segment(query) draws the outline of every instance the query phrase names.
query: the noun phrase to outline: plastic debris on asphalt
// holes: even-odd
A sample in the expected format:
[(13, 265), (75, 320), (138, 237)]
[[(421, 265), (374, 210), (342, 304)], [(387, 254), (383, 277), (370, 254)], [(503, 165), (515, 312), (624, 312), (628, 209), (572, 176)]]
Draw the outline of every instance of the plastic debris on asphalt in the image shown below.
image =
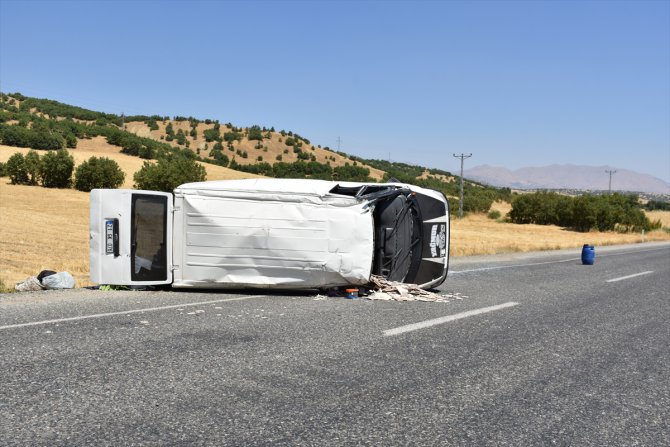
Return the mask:
[(38, 291), (48, 289), (70, 289), (74, 288), (76, 284), (74, 279), (70, 273), (66, 272), (56, 272), (48, 270), (44, 270), (37, 276), (31, 276), (22, 282), (15, 285), (15, 290), (20, 292), (33, 291)]
[(35, 275), (28, 278), (22, 282), (15, 285), (15, 290), (19, 292), (36, 291), (40, 291), (45, 289)]

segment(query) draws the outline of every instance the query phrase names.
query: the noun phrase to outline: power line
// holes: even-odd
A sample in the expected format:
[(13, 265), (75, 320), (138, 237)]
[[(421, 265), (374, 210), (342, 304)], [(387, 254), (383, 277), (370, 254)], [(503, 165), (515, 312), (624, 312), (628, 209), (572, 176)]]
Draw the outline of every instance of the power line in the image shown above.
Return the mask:
[(470, 158), (472, 155), (471, 153), (467, 155), (463, 154), (459, 155), (453, 154), (454, 157), (459, 158), (461, 159), (460, 182), (460, 190), (459, 213), (459, 219), (461, 219), (463, 214), (463, 175), (464, 159)]
[(605, 172), (609, 174), (609, 187), (608, 194), (611, 194), (612, 176), (614, 174), (618, 172), (615, 170), (606, 170)]

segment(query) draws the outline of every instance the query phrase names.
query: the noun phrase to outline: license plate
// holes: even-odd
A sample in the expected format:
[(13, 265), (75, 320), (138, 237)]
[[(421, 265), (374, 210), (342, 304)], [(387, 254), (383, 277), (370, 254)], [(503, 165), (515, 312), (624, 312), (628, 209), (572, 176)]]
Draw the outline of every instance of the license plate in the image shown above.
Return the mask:
[(106, 247), (106, 251), (105, 249), (106, 254), (114, 254), (114, 220), (107, 220), (105, 223)]

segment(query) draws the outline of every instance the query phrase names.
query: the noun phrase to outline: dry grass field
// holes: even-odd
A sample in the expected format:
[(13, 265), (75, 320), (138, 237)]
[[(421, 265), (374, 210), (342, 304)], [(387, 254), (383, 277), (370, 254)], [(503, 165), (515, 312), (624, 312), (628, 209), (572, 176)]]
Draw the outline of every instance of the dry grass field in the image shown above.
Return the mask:
[(76, 279), (78, 285), (88, 285), (88, 193), (71, 190), (62, 190), (30, 186), (8, 185), (8, 178), (4, 177), (0, 179), (0, 279), (8, 287), (45, 269), (70, 272)]
[[(8, 287), (45, 269), (70, 272), (76, 278), (78, 286), (90, 285), (88, 277), (88, 193), (71, 190), (50, 189), (41, 187), (9, 185), (9, 179), (3, 176), (0, 180), (0, 279)], [(585, 243), (605, 245), (641, 242), (643, 238), (641, 234), (596, 233), (578, 233), (564, 230), (558, 227), (501, 223), (490, 219), (483, 215), (470, 215), (461, 220), (452, 219), (451, 246), (451, 256), (458, 256), (581, 247)], [(657, 231), (644, 236), (645, 241), (658, 240), (670, 240), (670, 233), (663, 231)], [(652, 212), (650, 218), (661, 219), (666, 227), (670, 227), (670, 212)], [(506, 204), (496, 204), (495, 208), (503, 212)]]
[(652, 222), (655, 221), (660, 220), (663, 227), (670, 228), (670, 211), (658, 211), (654, 211), (646, 212), (647, 216)]
[[(69, 271), (77, 280), (78, 285), (88, 285), (88, 194), (74, 190), (65, 190), (26, 186), (10, 185), (8, 177), (1, 177), (0, 182), (0, 280), (8, 287), (45, 269)], [(117, 162), (126, 174), (123, 188), (133, 188), (132, 175), (141, 168), (144, 161), (140, 158), (120, 153), (119, 148), (108, 144), (102, 136), (88, 140), (79, 140), (77, 148), (69, 151), (78, 165), (92, 156), (111, 158)], [(207, 171), (207, 180), (218, 180), (259, 177), (259, 176), (209, 164), (203, 164)], [(0, 162), (5, 162), (15, 152), (27, 153), (29, 149), (12, 147), (0, 145)]]
[[(461, 221), (457, 218), (452, 218), (451, 237), (451, 256), (466, 256), (482, 254), (489, 254), (563, 249), (570, 248), (580, 248), (586, 243), (598, 246), (670, 240), (670, 233), (660, 230), (645, 234), (636, 233), (623, 234), (615, 232), (595, 232), (583, 233), (566, 230), (556, 226), (530, 225), (520, 225), (502, 222), (490, 219), (485, 214), (474, 214), (464, 217)], [(645, 213), (652, 220), (661, 220), (665, 228), (670, 228), (670, 211), (654, 211)], [(491, 209), (500, 211), (502, 216), (509, 212), (512, 207), (507, 203), (498, 202), (493, 205)]]
[(660, 230), (648, 233), (643, 235), (638, 233), (622, 234), (614, 232), (597, 232), (581, 233), (567, 230), (554, 226), (530, 225), (520, 225), (508, 223), (498, 222), (480, 214), (467, 216), (460, 220), (456, 218), (452, 220), (451, 237), (451, 255), (456, 256), (549, 250), (572, 248), (580, 248), (586, 243), (598, 246), (670, 240), (670, 233)]

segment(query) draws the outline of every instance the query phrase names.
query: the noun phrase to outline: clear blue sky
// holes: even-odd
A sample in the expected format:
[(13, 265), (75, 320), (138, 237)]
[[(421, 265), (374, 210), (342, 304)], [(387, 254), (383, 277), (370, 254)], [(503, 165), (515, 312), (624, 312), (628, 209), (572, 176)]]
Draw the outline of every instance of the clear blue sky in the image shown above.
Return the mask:
[(0, 90), (57, 100), (111, 113), (181, 115), (216, 119), (242, 126), (254, 124), (295, 131), (317, 144), (336, 148), (339, 135), (342, 150), (358, 156), (411, 162), (457, 172), (460, 165), (451, 153), (473, 152), (465, 167), (487, 164), (512, 168), (568, 163), (633, 169), (670, 181), (670, 1), (380, 1), (247, 1), (243, 2), (189, 1), (0, 1)]

